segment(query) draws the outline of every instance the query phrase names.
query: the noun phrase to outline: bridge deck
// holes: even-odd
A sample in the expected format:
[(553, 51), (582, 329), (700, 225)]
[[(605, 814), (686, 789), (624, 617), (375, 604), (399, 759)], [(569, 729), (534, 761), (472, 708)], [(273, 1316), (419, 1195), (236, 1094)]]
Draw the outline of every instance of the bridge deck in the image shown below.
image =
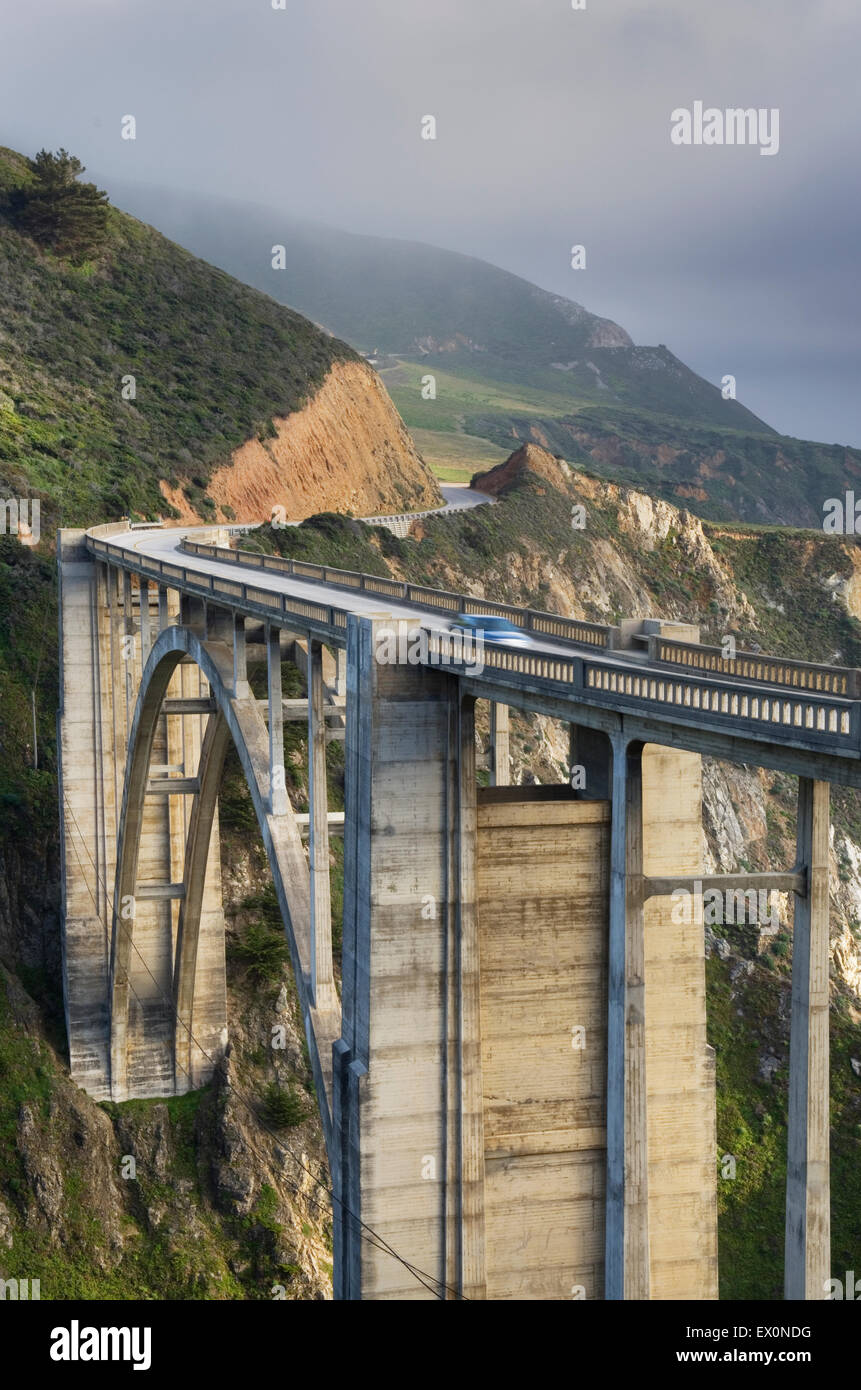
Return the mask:
[[(388, 614), (397, 622), (417, 623), (429, 637), (423, 661), (481, 681), (482, 693), (528, 708), (537, 708), (548, 695), (569, 708), (567, 718), (575, 720), (574, 705), (627, 718), (649, 718), (656, 742), (679, 742), (679, 730), (687, 733), (686, 747), (695, 746), (696, 736), (722, 736), (740, 744), (725, 754), (757, 761), (764, 746), (798, 756), (779, 765), (803, 775), (805, 753), (827, 759), (830, 779), (861, 786), (861, 707), (858, 672), (750, 653), (724, 659), (716, 649), (651, 637), (648, 653), (617, 651), (618, 629), (356, 573), (224, 548), (195, 537), (213, 537), (213, 528), (126, 530), (103, 526), (87, 534), (90, 552), (124, 569), (215, 604), (339, 646), (346, 645), (348, 615)], [(447, 618), (462, 610), (502, 614), (524, 630), (524, 644), (516, 647), (485, 643), (478, 662), (467, 660), (449, 634)]]

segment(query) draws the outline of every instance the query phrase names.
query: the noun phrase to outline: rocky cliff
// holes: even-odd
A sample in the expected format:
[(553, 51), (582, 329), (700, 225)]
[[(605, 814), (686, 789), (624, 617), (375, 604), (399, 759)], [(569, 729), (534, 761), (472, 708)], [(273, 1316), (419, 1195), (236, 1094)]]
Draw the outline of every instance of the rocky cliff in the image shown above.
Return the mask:
[[(426, 468), (377, 374), (362, 361), (336, 362), (309, 404), (287, 416), (275, 416), (270, 437), (254, 437), (232, 452), (231, 460), (214, 471), (208, 483), (207, 495), (217, 506), (219, 518), (259, 522), (270, 518), (275, 507), (283, 508), (280, 519), (299, 520), (317, 511), (351, 512), (357, 516), (441, 506), (444, 501), (432, 476)], [(163, 495), (185, 522), (206, 519), (189, 502), (181, 487), (161, 482)]]

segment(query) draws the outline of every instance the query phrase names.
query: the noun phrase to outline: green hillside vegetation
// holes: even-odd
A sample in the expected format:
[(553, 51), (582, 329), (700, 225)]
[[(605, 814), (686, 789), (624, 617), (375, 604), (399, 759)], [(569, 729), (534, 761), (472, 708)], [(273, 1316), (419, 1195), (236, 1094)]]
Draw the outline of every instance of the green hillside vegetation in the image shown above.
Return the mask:
[[(297, 308), (362, 350), (430, 363), (464, 376), (561, 394), (572, 405), (608, 394), (597, 383), (599, 374), (618, 401), (647, 410), (665, 410), (682, 418), (768, 433), (770, 428), (738, 402), (723, 402), (720, 390), (689, 370), (665, 347), (636, 347), (624, 329), (568, 298), (550, 293), (520, 277), (477, 258), (412, 241), (365, 236), (286, 218), (270, 210), (214, 199), (166, 194), (161, 200), (165, 224), (187, 245), (240, 278)], [(286, 267), (275, 271), (267, 252), (273, 241), (286, 245)], [(553, 370), (554, 362), (572, 370)]]
[(670, 501), (706, 518), (821, 529), (826, 498), (838, 497), (861, 480), (861, 451), (842, 446), (821, 444), (773, 434), (749, 434), (742, 431), (688, 423), (658, 413), (647, 415), (607, 405), (585, 407), (576, 414), (564, 416), (492, 410), (465, 414), (463, 428), (471, 435), (481, 436), (509, 450), (519, 442), (536, 442), (574, 464)]
[[(723, 399), (720, 389), (688, 369), (666, 346), (635, 346), (624, 330), (576, 304), (484, 262), (418, 243), (363, 236), (297, 222), (272, 210), (168, 192), (158, 194), (160, 223), (199, 253), (280, 300), (294, 305), (365, 352), (378, 352), (385, 381), (409, 426), (422, 431), (422, 444), (441, 478), (463, 480), (481, 448), (511, 449), (518, 442), (536, 441), (570, 461), (681, 504), (706, 518), (821, 527), (823, 502), (861, 481), (861, 450), (782, 437), (737, 401)], [(421, 398), (421, 378), (429, 372), (437, 376), (437, 400)], [(285, 269), (273, 270), (269, 250), (276, 241), (287, 248)], [(129, 189), (131, 200), (145, 203), (147, 195)]]
[(356, 357), (348, 347), (321, 332), (304, 318), (199, 260), (152, 229), (113, 208), (105, 208), (105, 237), (91, 259), (55, 254), (52, 233), (38, 239), (39, 226), (29, 224), (22, 195), (35, 184), (36, 172), (14, 152), (0, 150), (0, 494), (42, 497), (42, 533), (55, 519), (71, 525), (131, 513), (149, 516), (168, 510), (158, 488), (159, 478), (184, 487), (189, 500), (206, 514), (209, 473), (249, 437), (272, 434), (272, 416), (296, 411), (317, 391), (333, 362)]
[[(861, 482), (861, 452), (841, 446), (818, 444), (769, 433), (752, 433), (731, 426), (691, 422), (661, 412), (658, 399), (649, 413), (608, 403), (606, 394), (591, 390), (575, 407), (558, 382), (559, 373), (533, 371), (527, 384), (518, 385), (471, 371), (455, 371), (451, 360), (440, 356), (381, 367), (381, 374), (398, 409), (411, 431), (418, 431), (424, 456), (444, 468), (459, 467), (461, 480), (490, 465), (481, 462), (470, 470), (471, 461), (482, 454), (498, 462), (520, 443), (538, 443), (575, 466), (662, 497), (707, 519), (821, 527), (824, 501)], [(422, 380), (429, 372), (435, 377), (437, 394), (433, 401), (422, 398)]]

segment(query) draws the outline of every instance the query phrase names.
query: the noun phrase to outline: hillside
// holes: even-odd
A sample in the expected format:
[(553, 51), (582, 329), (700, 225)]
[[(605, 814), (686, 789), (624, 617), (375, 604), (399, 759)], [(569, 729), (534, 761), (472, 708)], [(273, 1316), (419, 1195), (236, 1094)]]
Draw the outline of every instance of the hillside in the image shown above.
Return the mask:
[[(624, 328), (565, 297), (548, 292), (522, 278), (479, 259), (418, 242), (365, 236), (293, 219), (264, 208), (158, 190), (159, 223), (200, 254), (283, 303), (289, 303), (363, 352), (429, 364), (467, 377), (556, 394), (569, 406), (612, 402), (722, 427), (770, 433), (771, 429), (737, 401), (723, 401), (720, 390), (691, 371), (665, 347), (637, 347)], [(156, 202), (152, 190), (128, 188), (126, 195), (136, 207)], [(285, 245), (285, 268), (273, 270), (269, 250), (273, 243)]]
[[(12, 496), (40, 493), (45, 517), (78, 523), (129, 512), (149, 516), (167, 511), (162, 482), (181, 513), (216, 519), (219, 505), (207, 492), (212, 475), (219, 471), (222, 514), (228, 516), (241, 491), (230, 487), (224, 472), (251, 441), (260, 456), (271, 453), (269, 510), (274, 504), (298, 504), (310, 485), (308, 449), (324, 450), (331, 461), (326, 504), (335, 507), (368, 506), (372, 511), (436, 504), (438, 493), (376, 377), (349, 347), (319, 330), (311, 322), (199, 260), (146, 225), (109, 208), (107, 244), (96, 260), (63, 260), (12, 227), (8, 213), (9, 193), (27, 175), (20, 156), (0, 149), (0, 490)], [(295, 448), (284, 443), (284, 423), (300, 411), (304, 419)], [(366, 428), (357, 430), (365, 408), (370, 412)], [(349, 391), (349, 411), (338, 392)]]
[[(443, 480), (462, 480), (506, 456), (517, 442), (536, 442), (573, 463), (665, 498), (710, 519), (821, 527), (823, 501), (853, 487), (861, 474), (861, 450), (785, 437), (691, 370), (666, 346), (635, 345), (623, 327), (483, 261), (419, 243), (363, 236), (304, 223), (275, 210), (162, 190), (128, 187), (123, 196), (145, 216), (157, 208), (159, 223), (186, 245), (282, 302), (291, 303), (364, 353), (373, 353), (389, 392), (427, 460)], [(270, 253), (273, 243), (286, 247), (285, 269), (273, 270)], [(429, 373), (435, 377), (436, 396), (426, 400), (422, 384)]]

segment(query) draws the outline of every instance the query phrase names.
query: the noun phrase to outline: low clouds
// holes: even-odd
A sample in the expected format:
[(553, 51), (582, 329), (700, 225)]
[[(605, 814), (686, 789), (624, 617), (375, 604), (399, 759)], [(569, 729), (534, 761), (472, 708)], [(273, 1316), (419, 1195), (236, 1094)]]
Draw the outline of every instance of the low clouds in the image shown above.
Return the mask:
[[(856, 255), (859, 233), (857, 74), (861, 57), (861, 9), (851, 0), (737, 0), (695, 6), (688, 0), (587, 0), (586, 11), (573, 11), (568, 0), (292, 0), (283, 12), (260, 0), (46, 0), (5, 16), (0, 98), (4, 141), (29, 152), (44, 144), (74, 149), (108, 190), (112, 181), (225, 194), (359, 231), (426, 240), (491, 259), (624, 324), (640, 342), (665, 342), (713, 381), (732, 371), (743, 402), (786, 432), (861, 445), (858, 391), (848, 389), (861, 370)], [(754, 147), (677, 147), (670, 142), (671, 112), (701, 102), (716, 107), (780, 108), (780, 154), (765, 160)], [(570, 270), (570, 246), (588, 245), (588, 271)], [(437, 117), (438, 140), (421, 141), (420, 121), (428, 113)], [(138, 140), (120, 141), (120, 119), (136, 116)], [(156, 197), (147, 218), (159, 224)]]

